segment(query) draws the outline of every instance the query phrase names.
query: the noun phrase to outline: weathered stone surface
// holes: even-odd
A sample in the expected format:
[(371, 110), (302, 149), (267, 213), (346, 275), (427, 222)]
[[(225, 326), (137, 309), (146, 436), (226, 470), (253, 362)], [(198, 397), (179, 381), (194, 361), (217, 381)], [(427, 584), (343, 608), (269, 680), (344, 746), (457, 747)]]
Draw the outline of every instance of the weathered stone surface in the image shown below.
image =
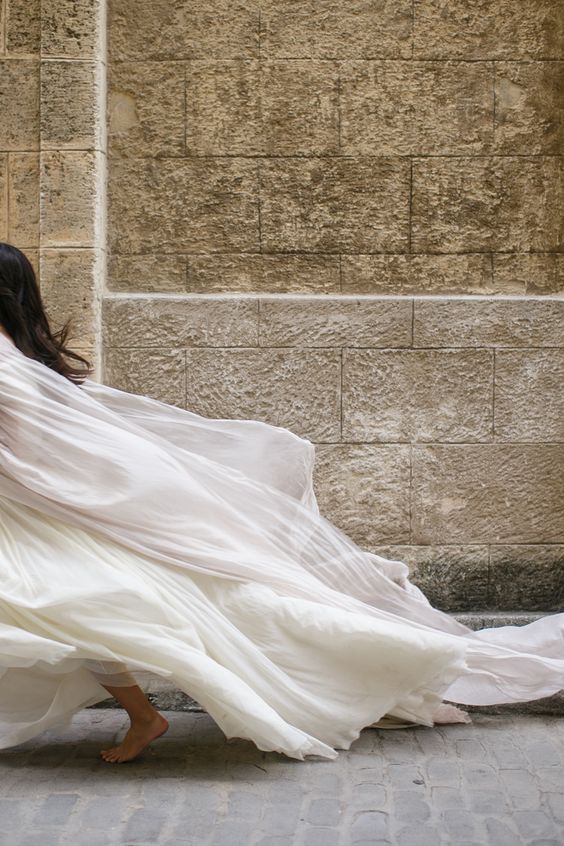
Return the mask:
[(259, 233), (257, 195), (257, 164), (251, 159), (222, 158), (172, 159), (114, 158), (109, 174), (108, 191), (109, 246), (113, 252), (212, 252), (259, 251)]
[(0, 238), (7, 241), (8, 233), (8, 155), (0, 153)]
[(390, 295), (439, 293), (444, 294), (493, 293), (494, 289), (490, 256), (484, 253), (454, 255), (372, 254), (343, 255), (341, 261), (342, 293), (383, 294)]
[(293, 300), (271, 299), (265, 297), (260, 300), (259, 338), (261, 346), (341, 347), (345, 345), (378, 347), (383, 346), (411, 346), (412, 304), (410, 300), (392, 299), (365, 299), (345, 297), (332, 297), (328, 299), (301, 297)]
[(564, 148), (564, 62), (497, 62), (495, 68), (495, 148), (497, 153), (512, 154), (562, 154)]
[(187, 387), (186, 408), (206, 416), (225, 418), (254, 419), (289, 428), (297, 434), (316, 441), (333, 441), (338, 439), (340, 431), (340, 352), (331, 350), (268, 350), (250, 349), (192, 350), (187, 351)]
[(481, 154), (489, 152), (493, 139), (492, 63), (387, 61), (365, 62), (343, 62), (341, 69), (341, 136), (343, 153), (354, 155), (396, 155)]
[(40, 221), (42, 245), (46, 247), (68, 246), (85, 247), (95, 246), (95, 233), (97, 162), (98, 152), (70, 151), (46, 151), (41, 153), (41, 178)]
[(497, 350), (495, 358), (495, 440), (512, 441), (564, 441), (564, 349)]
[(247, 254), (237, 254), (223, 255), (194, 255), (186, 257), (186, 290), (199, 293), (214, 292), (259, 292), (290, 293), (307, 292), (319, 294), (340, 293), (339, 270), (339, 257), (335, 255), (317, 255)]
[(42, 55), (71, 58), (95, 58), (98, 50), (98, 45), (101, 38), (100, 28), (104, 15), (105, 0), (41, 0), (41, 41)]
[(41, 139), (42, 149), (101, 149), (101, 128), (98, 114), (97, 93), (98, 80), (95, 61), (44, 59), (41, 65)]
[(28, 153), (17, 153), (13, 152), (9, 154), (8, 203), (8, 227), (9, 239), (21, 249), (38, 246), (39, 242), (39, 154), (34, 152)]
[(357, 543), (366, 548), (382, 543), (405, 543), (409, 541), (409, 446), (403, 445), (371, 446), (335, 444), (317, 446), (314, 473), (314, 485), (321, 513), (331, 520)]
[(60, 329), (67, 320), (71, 320), (67, 343), (72, 348), (93, 348), (96, 343), (96, 327), (95, 323), (96, 303), (95, 291), (96, 285), (96, 255), (93, 249), (44, 249), (40, 251), (41, 273), (41, 294), (52, 328)]
[(40, 49), (41, 0), (9, 0), (2, 4), (4, 8), (6, 54), (38, 54)]
[(109, 53), (112, 60), (133, 59), (154, 60), (204, 58), (259, 58), (259, 8), (257, 4), (241, 0), (216, 0), (211, 4), (202, 4), (196, 0), (113, 0), (108, 11)]
[(394, 3), (378, 0), (369, 4), (356, 0), (343, 3), (338, 0), (306, 0), (297, 4), (291, 0), (261, 0), (261, 51), (264, 55), (285, 58), (315, 57), (323, 59), (340, 58), (409, 58), (411, 54), (412, 7), (410, 0), (398, 0)]
[(516, 4), (510, 0), (476, 0), (470, 4), (465, 0), (454, 0), (446, 4), (441, 0), (421, 0), (414, 6), (414, 57), (434, 59), (456, 57), (468, 59), (514, 59), (521, 60), (562, 58), (564, 26), (560, 0), (537, 0), (533, 3), (524, 2)]
[(453, 445), (413, 446), (412, 543), (419, 544), (463, 543), (562, 543), (564, 538), (564, 477), (562, 473), (564, 446), (548, 444), (461, 444)]
[(564, 292), (564, 254), (546, 253), (504, 254), (505, 253), (493, 254), (494, 287), (498, 290), (521, 292), (528, 294), (551, 294)]
[(182, 156), (185, 151), (185, 66), (178, 62), (140, 62), (111, 63), (108, 70), (108, 147), (110, 155), (114, 154), (134, 156)]
[(116, 348), (109, 348), (104, 351), (104, 379), (105, 383), (122, 390), (142, 394), (179, 407), (185, 408), (185, 350), (161, 348), (157, 351)]
[(346, 349), (343, 353), (343, 440), (356, 442), (377, 441), (486, 441), (492, 439), (492, 402), (493, 354), (491, 350), (464, 351), (455, 350), (361, 350)]
[(261, 209), (261, 241), (265, 251), (301, 250), (333, 253), (338, 252), (407, 251), (408, 242), (410, 173), (408, 160), (391, 157), (376, 157), (371, 159), (355, 158), (272, 159), (260, 161)]
[(562, 203), (562, 159), (555, 157), (497, 157), (481, 158), (461, 157), (413, 159), (412, 235), (411, 245), (414, 252), (466, 252), (486, 250), (518, 251), (561, 250), (563, 242)]
[(156, 293), (176, 292), (181, 293), (185, 291), (185, 257), (181, 255), (172, 255), (154, 253), (137, 255), (112, 255), (108, 256), (107, 275), (108, 290), (115, 291), (122, 291)]
[(34, 60), (18, 60), (2, 59), (0, 63), (0, 147), (3, 151), (18, 150), (32, 151), (39, 149), (39, 63)]
[(564, 301), (526, 298), (520, 299), (437, 299), (414, 298), (414, 338), (413, 343), (415, 347), (470, 347), (485, 346), (497, 348), (510, 347), (552, 347), (561, 345), (564, 332)]
[(490, 560), (491, 606), (500, 610), (511, 609), (561, 611), (564, 603), (564, 545), (551, 545), (535, 544), (511, 546), (500, 545), (491, 547)]
[(387, 558), (404, 561), (410, 569), (410, 579), (419, 587), (434, 606), (446, 611), (457, 611), (472, 608), (485, 609), (489, 607), (489, 556), (488, 545), (470, 545), (420, 546), (400, 545), (372, 548), (373, 552)]
[(189, 62), (186, 71), (187, 149), (189, 154), (200, 155), (246, 154), (277, 155), (310, 155), (335, 154), (339, 153), (338, 74), (334, 63), (314, 61), (248, 61)]
[(117, 347), (138, 347), (149, 348), (195, 346), (257, 346), (258, 313), (256, 300), (252, 298), (242, 299), (213, 299), (178, 297), (148, 297), (143, 295), (139, 297), (118, 296), (105, 298), (103, 302), (103, 335), (105, 345)]

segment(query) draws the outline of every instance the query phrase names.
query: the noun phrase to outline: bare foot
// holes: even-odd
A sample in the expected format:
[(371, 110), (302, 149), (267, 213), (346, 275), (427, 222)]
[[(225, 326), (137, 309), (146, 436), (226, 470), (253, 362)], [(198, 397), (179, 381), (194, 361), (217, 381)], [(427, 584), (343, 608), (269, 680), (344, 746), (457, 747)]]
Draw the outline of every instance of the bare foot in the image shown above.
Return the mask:
[(169, 726), (168, 721), (157, 711), (154, 716), (144, 721), (137, 720), (132, 723), (130, 728), (122, 741), (119, 745), (100, 752), (101, 756), (108, 762), (125, 762), (133, 759), (153, 740), (166, 732)]

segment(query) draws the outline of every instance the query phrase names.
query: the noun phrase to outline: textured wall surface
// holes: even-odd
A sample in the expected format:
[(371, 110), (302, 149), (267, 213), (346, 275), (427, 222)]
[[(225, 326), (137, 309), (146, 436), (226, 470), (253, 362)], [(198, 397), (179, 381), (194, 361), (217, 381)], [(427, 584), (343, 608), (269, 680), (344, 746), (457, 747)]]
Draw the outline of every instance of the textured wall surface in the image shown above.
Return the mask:
[(39, 276), (42, 295), (53, 329), (58, 329), (70, 317), (72, 321), (67, 343), (99, 365), (100, 303), (105, 261), (105, 238), (103, 218), (105, 159), (105, 119), (101, 96), (105, 94), (105, 2), (96, 0), (3, 0), (0, 9), (0, 238), (16, 245), (29, 256)]
[(103, 357), (103, 381), (215, 417), (253, 417), (291, 428), (317, 444), (316, 486), (322, 510), (364, 547), (408, 561), (432, 600), (444, 608), (558, 609), (564, 600), (564, 303), (562, 216), (564, 16), (560, 1), (458, 0), (350, 0), (235, 0), (0, 0), (0, 236), (25, 249), (40, 269), (42, 290), (55, 324), (74, 317), (74, 348)]
[(560, 0), (515, 3), (508, 0), (408, 0), (360, 2), (281, 0), (213, 1), (203, 5), (193, 0), (110, 0), (109, 4), (110, 266), (109, 283), (112, 290), (199, 292), (424, 293), (551, 293), (564, 290), (561, 223), (564, 84), (564, 14)]
[(30, 14), (26, 14), (26, 4), (20, 0), (12, 0), (8, 6), (5, 2), (0, 7), (0, 240), (15, 244), (27, 254), (37, 272), (39, 269), (39, 197), (40, 99), (40, 31), (39, 6)]
[(187, 0), (110, 0), (108, 21), (109, 248), (108, 285), (103, 322), (106, 379), (115, 385), (142, 392), (213, 417), (252, 417), (288, 427), (317, 443), (316, 486), (322, 510), (364, 547), (408, 561), (432, 600), (446, 608), (559, 608), (564, 600), (564, 299), (562, 217), (564, 18), (559, 0), (530, 3), (411, 0), (361, 2), (268, 0), (202, 4)]

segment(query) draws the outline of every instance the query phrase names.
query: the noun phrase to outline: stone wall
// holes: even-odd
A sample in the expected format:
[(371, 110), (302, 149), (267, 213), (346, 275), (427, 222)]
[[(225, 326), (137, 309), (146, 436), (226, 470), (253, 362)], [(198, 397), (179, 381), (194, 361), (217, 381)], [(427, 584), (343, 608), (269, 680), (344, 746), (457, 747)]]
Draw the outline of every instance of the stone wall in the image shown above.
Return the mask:
[(96, 375), (100, 377), (101, 298), (105, 275), (105, 124), (103, 103), (105, 96), (105, 3), (99, 0), (2, 0), (0, 15), (0, 238), (18, 246), (30, 258), (39, 277), (42, 295), (53, 330), (60, 328), (69, 317), (72, 321), (67, 345), (89, 357), (97, 367)]
[(322, 510), (366, 548), (408, 561), (431, 598), (446, 608), (558, 608), (564, 598), (564, 460), (562, 248), (562, 14), (559, 2), (386, 2), (254, 2), (198, 4), (189, 0), (111, 0), (109, 12), (109, 286), (104, 315), (106, 377), (112, 384), (152, 395), (211, 417), (254, 417), (293, 429), (317, 444), (316, 486)]
[[(17, 75), (19, 98), (11, 99), (12, 129), (0, 125), (0, 158), (14, 182), (22, 156), (38, 163), (38, 202), (35, 217), (15, 211), (18, 193), (10, 188), (9, 233), (24, 246), (18, 219), (29, 222), (29, 249), (40, 250), (42, 286), (55, 315), (81, 319), (78, 347), (100, 354), (103, 381), (216, 417), (253, 417), (289, 427), (317, 444), (316, 486), (322, 510), (366, 548), (408, 561), (433, 602), (450, 609), (558, 609), (564, 598), (564, 479), (562, 161), (563, 12), (559, 0), (511, 3), (507, 0), (374, 0), (366, 2), (327, 0), (210, 0), (109, 0), (105, 25), (103, 0), (4, 0), (4, 68)], [(8, 33), (20, 11), (36, 47), (23, 46)], [(106, 222), (103, 215), (106, 167), (108, 200)], [(107, 103), (103, 110), (107, 35)]]

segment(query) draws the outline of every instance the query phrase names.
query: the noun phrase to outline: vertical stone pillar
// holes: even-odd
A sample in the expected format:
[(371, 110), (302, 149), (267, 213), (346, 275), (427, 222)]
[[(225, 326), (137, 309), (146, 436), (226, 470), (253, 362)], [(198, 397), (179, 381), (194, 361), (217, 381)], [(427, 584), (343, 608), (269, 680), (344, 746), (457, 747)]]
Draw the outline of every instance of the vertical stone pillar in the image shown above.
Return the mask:
[(105, 124), (106, 46), (105, 0), (41, 0), (40, 58), (39, 183), (40, 253), (39, 258), (42, 295), (52, 323), (57, 329), (70, 317), (72, 321), (67, 345), (90, 359), (97, 369), (93, 377), (99, 379), (101, 356), (101, 303), (106, 267), (105, 230), (106, 133)]

